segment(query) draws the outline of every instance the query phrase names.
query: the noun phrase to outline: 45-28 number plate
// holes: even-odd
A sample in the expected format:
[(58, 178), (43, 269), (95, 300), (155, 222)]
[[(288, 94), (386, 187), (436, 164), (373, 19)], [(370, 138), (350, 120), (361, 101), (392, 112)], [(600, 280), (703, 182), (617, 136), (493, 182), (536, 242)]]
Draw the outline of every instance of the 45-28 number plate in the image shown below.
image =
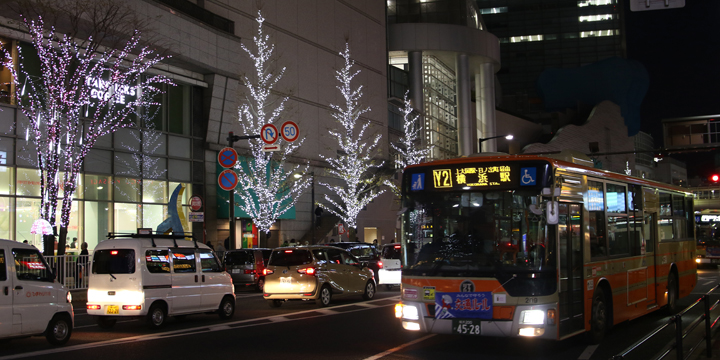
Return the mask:
[(480, 328), (481, 330), (481, 320), (477, 319), (452, 319), (452, 330), (453, 334), (470, 335), (481, 335)]

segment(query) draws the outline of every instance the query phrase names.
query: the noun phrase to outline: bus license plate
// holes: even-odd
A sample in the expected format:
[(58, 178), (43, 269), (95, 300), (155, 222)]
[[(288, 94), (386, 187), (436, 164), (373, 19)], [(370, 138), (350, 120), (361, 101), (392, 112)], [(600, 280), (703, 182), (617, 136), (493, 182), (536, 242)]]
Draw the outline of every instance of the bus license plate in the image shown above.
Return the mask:
[(280, 280), (280, 284), (283, 285), (291, 285), (291, 282), (292, 278), (288, 277), (281, 277)]
[(452, 319), (452, 326), (453, 334), (470, 335), (481, 335), (480, 331), (481, 327), (481, 320), (471, 319)]
[(108, 305), (106, 309), (106, 314), (119, 314), (119, 306), (115, 305)]

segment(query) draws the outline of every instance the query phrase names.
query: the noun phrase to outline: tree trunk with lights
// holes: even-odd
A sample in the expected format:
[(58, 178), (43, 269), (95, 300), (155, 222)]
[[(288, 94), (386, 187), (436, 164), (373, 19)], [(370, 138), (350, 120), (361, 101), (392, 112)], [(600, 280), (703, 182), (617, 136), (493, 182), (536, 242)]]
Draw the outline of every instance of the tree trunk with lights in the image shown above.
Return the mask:
[[(282, 150), (277, 152), (280, 156), (275, 156), (275, 152), (263, 152), (265, 143), (260, 139), (249, 139), (250, 156), (248, 163), (240, 162), (234, 168), (239, 173), (236, 193), (243, 200), (239, 207), (250, 216), (261, 234), (267, 233), (280, 216), (293, 207), (299, 197), (310, 184), (310, 177), (302, 176), (297, 180), (291, 179), (294, 173), (305, 175), (309, 166), (296, 165), (286, 170), (287, 157), (294, 152), (302, 145), (303, 141), (282, 143)], [(254, 38), (255, 50), (251, 50), (242, 45), (243, 49), (254, 63), (255, 73), (253, 79), (243, 75), (242, 82), (248, 91), (239, 110), (239, 120), (242, 133), (246, 136), (258, 135), (265, 124), (275, 124), (279, 128), (281, 115), (283, 114), (288, 97), (277, 99), (271, 99), (271, 91), (284, 74), (285, 67), (276, 73), (269, 62), (275, 46), (268, 43), (269, 35), (263, 34), (263, 24), (265, 20), (259, 11), (257, 20), (258, 26), (257, 34)]]
[(339, 217), (349, 230), (355, 230), (357, 226), (357, 218), (359, 214), (371, 201), (384, 192), (379, 186), (381, 180), (375, 170), (383, 166), (383, 162), (377, 162), (373, 159), (377, 154), (376, 148), (381, 137), (380, 133), (372, 137), (364, 135), (370, 124), (370, 120), (360, 120), (361, 115), (371, 110), (367, 108), (360, 108), (359, 101), (362, 96), (362, 86), (353, 89), (350, 82), (360, 71), (351, 70), (355, 63), (350, 58), (349, 46), (346, 42), (345, 50), (339, 54), (346, 60), (343, 69), (336, 71), (336, 78), (341, 84), (339, 88), (345, 101), (344, 106), (330, 104), (334, 111), (332, 115), (341, 125), (339, 129), (332, 129), (328, 132), (338, 141), (338, 155), (328, 157), (320, 155), (330, 166), (328, 173), (340, 179), (343, 184), (339, 186), (318, 182), (336, 195), (336, 199), (325, 193), (325, 203), (319, 203), (322, 208)]
[[(152, 99), (161, 92), (157, 84), (173, 84), (170, 80), (161, 75), (144, 75), (148, 69), (164, 59), (146, 47), (138, 49), (140, 36), (137, 31), (121, 50), (96, 51), (100, 46), (91, 38), (83, 43), (84, 47), (79, 46), (75, 38), (55, 33), (54, 27), (47, 32), (42, 19), (32, 20), (24, 18), (40, 63), (40, 77), (32, 76), (25, 68), (22, 53), (19, 47), (19, 72), (14, 68), (11, 57), (5, 52), (6, 66), (11, 72), (15, 85), (17, 102), (24, 104), (21, 108), (28, 120), (25, 129), (25, 142), (29, 144), (22, 154), (38, 154), (26, 160), (37, 165), (41, 173), (41, 209), (40, 218), (47, 220), (55, 230), (60, 226), (60, 237), (58, 245), (58, 255), (64, 254), (73, 198), (84, 159), (98, 138), (134, 124), (133, 115), (140, 116), (152, 106), (158, 106)], [(55, 220), (60, 188), (63, 192), (60, 223)], [(19, 73), (25, 77), (23, 83), (19, 83)], [(60, 171), (64, 173), (63, 178), (59, 178)], [(48, 253), (47, 244), (49, 237), (44, 242)]]

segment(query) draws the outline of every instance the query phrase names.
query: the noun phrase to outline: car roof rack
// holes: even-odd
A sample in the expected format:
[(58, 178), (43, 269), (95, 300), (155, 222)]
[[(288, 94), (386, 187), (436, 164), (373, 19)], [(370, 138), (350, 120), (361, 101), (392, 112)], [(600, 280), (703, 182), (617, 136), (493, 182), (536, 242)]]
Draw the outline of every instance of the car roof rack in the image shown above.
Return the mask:
[(174, 232), (170, 234), (161, 233), (154, 231), (149, 230), (149, 231), (142, 233), (118, 233), (108, 232), (108, 239), (129, 237), (130, 238), (150, 238), (152, 243), (153, 248), (157, 246), (155, 243), (155, 239), (172, 239), (175, 247), (177, 247), (177, 239), (181, 239), (190, 238), (195, 243), (195, 248), (199, 248), (197, 241), (198, 240), (193, 237), (192, 233), (178, 232)]

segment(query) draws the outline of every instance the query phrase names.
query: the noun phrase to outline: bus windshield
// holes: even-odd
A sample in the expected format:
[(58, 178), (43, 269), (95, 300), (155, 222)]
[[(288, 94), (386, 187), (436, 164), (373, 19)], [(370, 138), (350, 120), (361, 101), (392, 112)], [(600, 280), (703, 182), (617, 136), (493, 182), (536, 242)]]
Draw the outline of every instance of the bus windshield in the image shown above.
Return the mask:
[(504, 278), (500, 273), (510, 274), (543, 272), (554, 273), (556, 264), (554, 257), (555, 242), (554, 227), (546, 225), (541, 199), (537, 190), (506, 190), (508, 191), (440, 192), (411, 193), (407, 195), (405, 204), (407, 208), (403, 216), (404, 241), (406, 248), (404, 274), (426, 276), (490, 276)]

